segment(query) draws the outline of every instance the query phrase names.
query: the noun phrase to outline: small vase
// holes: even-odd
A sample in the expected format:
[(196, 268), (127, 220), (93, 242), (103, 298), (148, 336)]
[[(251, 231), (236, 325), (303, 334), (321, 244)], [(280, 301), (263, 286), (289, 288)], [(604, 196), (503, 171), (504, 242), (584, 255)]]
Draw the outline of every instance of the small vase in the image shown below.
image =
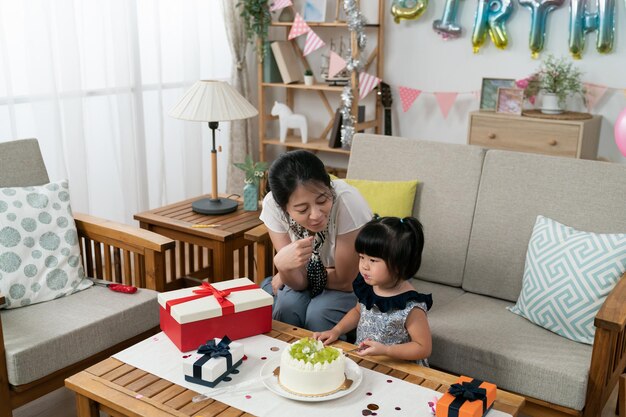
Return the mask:
[(559, 102), (559, 98), (556, 94), (550, 93), (544, 93), (542, 100), (542, 105), (541, 112), (545, 114), (559, 114), (563, 113), (563, 109), (560, 106)]
[(244, 211), (258, 211), (258, 186), (253, 183), (246, 183), (243, 189), (243, 201), (244, 199), (243, 205)]
[(305, 75), (304, 78), (304, 84), (307, 86), (312, 86), (314, 83), (314, 77), (311, 75)]

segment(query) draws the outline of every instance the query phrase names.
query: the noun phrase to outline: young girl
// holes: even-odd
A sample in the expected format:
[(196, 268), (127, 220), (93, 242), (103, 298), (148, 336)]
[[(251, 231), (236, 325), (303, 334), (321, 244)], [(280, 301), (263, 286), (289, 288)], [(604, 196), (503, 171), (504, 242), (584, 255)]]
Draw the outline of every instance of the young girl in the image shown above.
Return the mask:
[(415, 361), (428, 367), (427, 359), (431, 352), (432, 341), (426, 314), (432, 304), (432, 296), (416, 292), (408, 280), (415, 275), (421, 264), (421, 255), (424, 244), (424, 238), (420, 222), (411, 216), (401, 219), (394, 217), (385, 217), (372, 220), (365, 225), (356, 238), (355, 248), (359, 256), (359, 274), (353, 284), (355, 295), (359, 298), (356, 306), (347, 313), (341, 321), (330, 330), (314, 334), (315, 338), (329, 344), (338, 339), (340, 335), (357, 328), (358, 355), (384, 355), (398, 359)]

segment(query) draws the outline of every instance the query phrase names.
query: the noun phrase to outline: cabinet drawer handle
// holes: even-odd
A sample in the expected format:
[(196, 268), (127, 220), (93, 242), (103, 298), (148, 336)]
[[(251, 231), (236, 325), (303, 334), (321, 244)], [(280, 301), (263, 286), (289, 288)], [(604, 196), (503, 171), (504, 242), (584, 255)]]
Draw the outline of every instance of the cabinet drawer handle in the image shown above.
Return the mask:
[(554, 140), (550, 140), (549, 143), (550, 146), (556, 146), (558, 142), (556, 141), (558, 140), (552, 139)]
[(494, 139), (496, 138), (496, 134), (494, 133), (489, 133), (488, 136), (489, 139)]

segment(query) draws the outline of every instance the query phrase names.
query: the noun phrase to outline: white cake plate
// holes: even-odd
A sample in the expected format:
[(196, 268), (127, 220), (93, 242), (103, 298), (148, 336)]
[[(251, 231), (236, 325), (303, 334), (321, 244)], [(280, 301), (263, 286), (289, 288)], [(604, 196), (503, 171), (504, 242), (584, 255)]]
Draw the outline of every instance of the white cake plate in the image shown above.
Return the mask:
[(342, 390), (323, 396), (301, 396), (284, 390), (280, 385), (277, 377), (268, 378), (264, 378), (265, 377), (272, 374), (275, 368), (280, 366), (280, 356), (269, 360), (261, 369), (261, 377), (265, 386), (271, 391), (276, 394), (289, 399), (306, 402), (317, 402), (328, 401), (343, 397), (351, 393), (361, 384), (363, 376), (359, 365), (349, 358), (345, 357), (345, 370), (346, 378), (350, 379), (354, 382), (348, 389)]

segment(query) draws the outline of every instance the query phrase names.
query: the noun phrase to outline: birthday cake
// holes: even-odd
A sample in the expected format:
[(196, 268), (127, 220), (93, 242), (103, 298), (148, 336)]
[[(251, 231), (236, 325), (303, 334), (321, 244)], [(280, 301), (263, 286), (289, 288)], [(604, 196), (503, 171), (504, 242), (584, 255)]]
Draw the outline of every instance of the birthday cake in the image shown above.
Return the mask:
[(345, 382), (345, 359), (341, 350), (333, 347), (325, 347), (322, 342), (309, 338), (305, 338), (294, 343), (283, 351), (280, 362), (279, 383), (284, 389), (295, 394), (306, 396), (321, 396), (330, 394), (339, 390)]

